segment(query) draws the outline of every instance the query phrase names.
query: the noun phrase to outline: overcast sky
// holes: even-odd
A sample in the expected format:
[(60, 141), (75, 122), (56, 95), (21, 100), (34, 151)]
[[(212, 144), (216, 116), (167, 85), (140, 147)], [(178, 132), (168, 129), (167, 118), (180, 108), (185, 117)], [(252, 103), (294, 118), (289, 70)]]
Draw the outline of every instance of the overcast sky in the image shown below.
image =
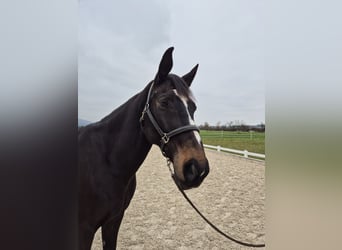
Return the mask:
[(156, 73), (162, 55), (169, 46), (176, 47), (173, 53), (174, 63), (172, 73), (182, 75), (190, 71), (195, 64), (200, 63), (197, 75), (191, 88), (197, 101), (198, 108), (194, 118), (198, 125), (208, 122), (212, 124), (241, 120), (248, 124), (257, 124), (265, 121), (265, 104), (263, 35), (263, 1), (165, 1), (135, 1), (81, 0), (80, 4), (79, 43), (79, 117), (91, 121), (100, 120), (132, 96), (143, 89)]

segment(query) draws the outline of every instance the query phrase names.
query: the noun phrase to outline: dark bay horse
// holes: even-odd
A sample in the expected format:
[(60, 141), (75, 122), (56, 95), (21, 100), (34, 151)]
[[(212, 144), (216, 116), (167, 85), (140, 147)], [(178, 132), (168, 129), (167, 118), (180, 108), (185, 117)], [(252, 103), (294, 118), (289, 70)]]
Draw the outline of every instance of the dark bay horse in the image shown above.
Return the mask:
[(188, 73), (181, 77), (170, 73), (173, 64), (172, 57), (173, 46), (164, 52), (158, 71), (154, 79), (140, 92), (100, 121), (80, 129), (78, 134), (79, 156), (79, 249), (90, 249), (95, 232), (101, 226), (102, 234), (103, 249), (116, 249), (118, 231), (126, 208), (128, 207), (136, 188), (136, 172), (146, 157), (153, 144), (159, 145), (164, 156), (173, 163), (175, 175), (183, 190), (199, 186), (209, 172), (209, 167), (198, 131), (193, 120), (196, 107), (193, 96), (189, 88), (197, 72), (198, 64)]

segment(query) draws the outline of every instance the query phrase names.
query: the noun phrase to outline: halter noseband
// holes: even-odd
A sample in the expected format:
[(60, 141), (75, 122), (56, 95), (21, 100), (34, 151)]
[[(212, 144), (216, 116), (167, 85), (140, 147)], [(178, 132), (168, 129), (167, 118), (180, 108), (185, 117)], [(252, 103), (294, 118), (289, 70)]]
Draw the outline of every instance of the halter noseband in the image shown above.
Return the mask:
[(153, 81), (150, 86), (145, 106), (143, 110), (139, 121), (140, 121), (141, 125), (143, 120), (144, 120), (145, 114), (147, 114), (152, 124), (160, 136), (161, 137), (160, 142), (160, 148), (164, 156), (166, 156), (166, 154), (164, 150), (165, 145), (169, 142), (170, 138), (171, 138), (177, 135), (188, 131), (192, 131), (194, 130), (199, 131), (198, 127), (194, 125), (187, 125), (174, 129), (169, 132), (164, 132), (160, 127), (153, 115), (150, 109), (150, 105), (149, 105), (151, 93), (153, 88), (154, 82), (155, 81)]

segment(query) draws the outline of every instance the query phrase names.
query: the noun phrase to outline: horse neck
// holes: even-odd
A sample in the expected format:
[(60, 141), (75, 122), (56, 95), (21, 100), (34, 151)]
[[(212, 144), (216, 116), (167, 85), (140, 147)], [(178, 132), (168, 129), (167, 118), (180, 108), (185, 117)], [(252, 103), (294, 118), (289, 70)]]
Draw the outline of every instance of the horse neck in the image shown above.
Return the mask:
[(123, 169), (116, 169), (118, 173), (132, 177), (138, 169), (146, 157), (152, 146), (147, 140), (141, 128), (139, 120), (145, 104), (149, 87), (147, 87), (141, 92), (133, 97), (107, 117), (103, 119), (107, 123), (109, 154), (109, 158), (114, 168), (125, 168)]

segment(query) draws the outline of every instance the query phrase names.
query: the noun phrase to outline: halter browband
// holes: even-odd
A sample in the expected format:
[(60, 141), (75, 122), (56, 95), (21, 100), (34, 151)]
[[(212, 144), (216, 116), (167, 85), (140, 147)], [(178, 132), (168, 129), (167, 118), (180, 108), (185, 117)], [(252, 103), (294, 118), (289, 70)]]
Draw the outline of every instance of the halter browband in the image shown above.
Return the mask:
[(160, 148), (164, 156), (166, 156), (166, 154), (164, 150), (165, 145), (169, 142), (170, 138), (171, 138), (177, 135), (188, 131), (192, 131), (194, 130), (199, 131), (198, 127), (194, 125), (186, 125), (175, 129), (170, 131), (171, 132), (164, 132), (160, 127), (153, 115), (150, 109), (149, 103), (152, 90), (153, 89), (154, 81), (153, 81), (149, 89), (145, 106), (140, 118), (140, 122), (141, 124), (144, 119), (145, 114), (147, 114), (152, 124), (158, 133), (161, 137), (160, 144)]

